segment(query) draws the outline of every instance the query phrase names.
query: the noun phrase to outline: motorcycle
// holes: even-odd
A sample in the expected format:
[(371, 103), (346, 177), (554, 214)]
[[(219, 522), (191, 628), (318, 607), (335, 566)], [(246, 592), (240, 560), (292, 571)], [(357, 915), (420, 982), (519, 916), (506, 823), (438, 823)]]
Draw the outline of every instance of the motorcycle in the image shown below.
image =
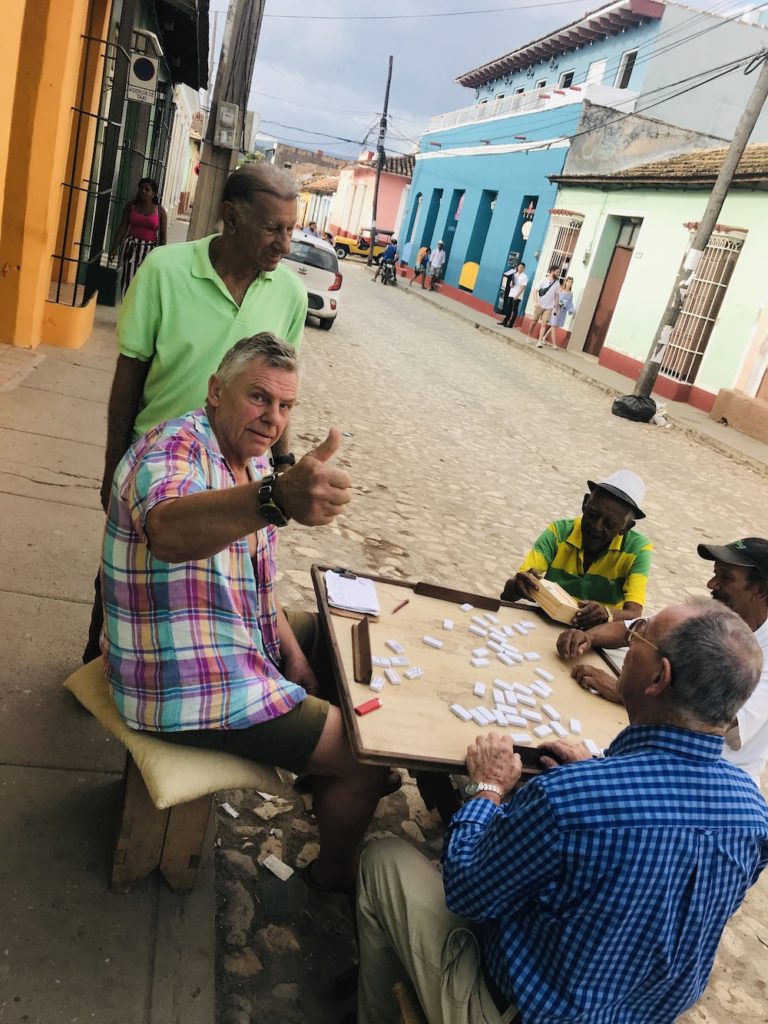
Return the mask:
[(383, 263), (380, 276), (381, 283), (385, 285), (390, 283), (394, 286), (397, 286), (396, 269), (394, 261), (387, 261)]

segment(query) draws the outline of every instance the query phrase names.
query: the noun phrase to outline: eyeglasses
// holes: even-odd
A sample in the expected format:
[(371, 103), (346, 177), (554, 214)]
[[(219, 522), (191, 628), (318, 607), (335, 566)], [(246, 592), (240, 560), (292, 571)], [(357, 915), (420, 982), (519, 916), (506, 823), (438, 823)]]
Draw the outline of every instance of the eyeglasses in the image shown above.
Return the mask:
[(634, 620), (632, 627), (627, 627), (626, 631), (627, 635), (627, 645), (631, 646), (635, 640), (640, 640), (661, 654), (660, 648), (655, 644), (647, 639), (644, 635), (648, 625), (648, 620), (643, 618), (639, 618)]

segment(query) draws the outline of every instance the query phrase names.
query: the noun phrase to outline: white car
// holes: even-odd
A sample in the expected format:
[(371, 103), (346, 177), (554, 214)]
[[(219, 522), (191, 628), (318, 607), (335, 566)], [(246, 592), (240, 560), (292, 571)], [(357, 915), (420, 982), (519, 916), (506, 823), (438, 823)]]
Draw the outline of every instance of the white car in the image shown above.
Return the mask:
[(290, 253), (284, 257), (285, 265), (298, 275), (304, 283), (308, 294), (308, 315), (318, 318), (320, 327), (325, 330), (331, 330), (338, 311), (338, 293), (342, 284), (343, 278), (338, 268), (338, 259), (333, 246), (322, 240), (302, 231), (293, 231)]

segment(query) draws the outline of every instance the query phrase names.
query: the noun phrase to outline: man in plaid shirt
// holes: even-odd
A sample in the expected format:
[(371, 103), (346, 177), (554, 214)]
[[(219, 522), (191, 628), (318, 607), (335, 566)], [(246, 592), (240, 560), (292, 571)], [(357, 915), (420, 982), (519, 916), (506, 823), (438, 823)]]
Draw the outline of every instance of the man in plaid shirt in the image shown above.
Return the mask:
[(724, 926), (768, 861), (768, 806), (750, 776), (722, 758), (723, 734), (758, 682), (763, 657), (748, 625), (730, 609), (709, 603), (697, 606), (673, 605), (629, 632), (631, 642), (618, 684), (631, 724), (616, 737), (603, 758), (590, 759), (585, 750), (560, 741), (545, 746), (544, 773), (512, 793), (521, 776), (521, 762), (508, 737), (482, 735), (468, 748), (469, 799), (452, 819), (443, 849), (443, 879), (417, 851), (397, 839), (369, 845), (360, 861), (358, 920), (361, 967), (357, 1024), (395, 1022), (391, 993), (394, 981), (410, 977), (430, 1024), (508, 1024), (672, 1024), (703, 992)]
[(350, 476), (330, 463), (340, 443), (340, 431), (333, 427), (324, 442), (277, 478), (265, 456), (287, 427), (299, 387), (294, 349), (267, 332), (240, 341), (229, 351), (210, 380), (206, 406), (153, 428), (132, 445), (115, 472), (108, 510), (101, 574), (106, 618), (102, 646), (108, 678), (118, 710), (131, 728), (161, 733), (166, 740), (222, 750), (315, 777), (314, 801), (321, 842), (320, 856), (308, 869), (307, 881), (319, 888), (348, 890), (355, 878), (357, 848), (385, 785), (386, 770), (359, 764), (351, 753), (339, 710), (320, 698), (318, 680), (274, 594), (277, 533), (291, 518), (309, 527), (331, 523), (350, 500)]

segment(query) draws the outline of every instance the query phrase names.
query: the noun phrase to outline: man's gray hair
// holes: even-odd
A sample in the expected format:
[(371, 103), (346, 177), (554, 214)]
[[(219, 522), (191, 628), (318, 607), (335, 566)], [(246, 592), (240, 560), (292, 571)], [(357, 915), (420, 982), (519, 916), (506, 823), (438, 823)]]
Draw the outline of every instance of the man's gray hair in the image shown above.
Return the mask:
[(298, 192), (296, 180), (288, 172), (266, 161), (258, 161), (237, 169), (230, 175), (225, 184), (221, 202), (252, 202), (263, 192), (284, 200), (296, 199)]
[(756, 687), (763, 667), (763, 654), (752, 632), (741, 617), (720, 603), (696, 602), (697, 614), (686, 619), (666, 635), (659, 644), (659, 653), (670, 660), (672, 667), (672, 682), (668, 692), (669, 699), (683, 720), (690, 719), (709, 726), (720, 727), (728, 725)]
[(217, 377), (225, 384), (229, 383), (244, 370), (249, 363), (257, 360), (271, 367), (291, 372), (298, 373), (298, 362), (296, 353), (293, 347), (270, 332), (261, 332), (251, 337), (241, 339), (225, 354), (216, 372)]

